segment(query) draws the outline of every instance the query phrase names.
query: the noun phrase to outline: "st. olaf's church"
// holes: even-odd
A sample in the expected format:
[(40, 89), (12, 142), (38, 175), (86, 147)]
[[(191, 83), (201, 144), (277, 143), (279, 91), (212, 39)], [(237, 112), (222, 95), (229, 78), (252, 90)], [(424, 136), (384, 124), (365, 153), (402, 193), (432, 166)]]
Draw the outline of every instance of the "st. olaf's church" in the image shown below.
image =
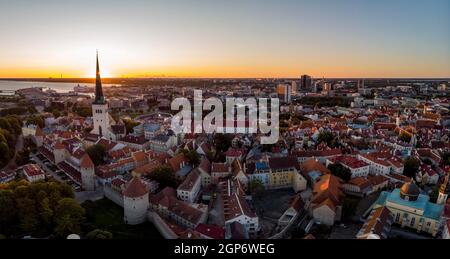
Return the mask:
[(93, 129), (91, 133), (107, 139), (112, 141), (116, 141), (125, 134), (125, 126), (117, 124), (108, 112), (108, 104), (103, 94), (102, 85), (99, 66), (98, 54), (97, 52), (96, 63), (96, 76), (95, 95), (95, 99), (92, 104), (93, 124)]

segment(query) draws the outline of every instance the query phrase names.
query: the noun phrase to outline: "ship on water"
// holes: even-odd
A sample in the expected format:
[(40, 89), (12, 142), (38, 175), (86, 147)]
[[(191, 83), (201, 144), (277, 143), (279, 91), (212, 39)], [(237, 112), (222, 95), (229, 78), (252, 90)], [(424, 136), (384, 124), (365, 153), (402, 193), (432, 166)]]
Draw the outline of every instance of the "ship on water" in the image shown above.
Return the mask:
[(87, 85), (82, 86), (78, 84), (78, 85), (73, 88), (74, 92), (83, 93), (92, 93), (94, 92), (94, 88), (93, 87), (85, 86)]

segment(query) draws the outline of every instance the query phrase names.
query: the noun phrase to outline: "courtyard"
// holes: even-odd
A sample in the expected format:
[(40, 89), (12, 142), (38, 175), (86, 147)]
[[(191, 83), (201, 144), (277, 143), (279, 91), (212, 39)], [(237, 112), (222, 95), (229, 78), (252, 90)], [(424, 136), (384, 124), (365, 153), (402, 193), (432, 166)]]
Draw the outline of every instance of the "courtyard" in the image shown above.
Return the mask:
[(277, 228), (278, 220), (283, 214), (289, 206), (292, 198), (294, 197), (295, 193), (292, 189), (281, 189), (277, 190), (267, 190), (262, 193), (260, 197), (254, 197), (252, 203), (255, 210), (257, 214), (260, 218), (260, 222), (263, 235), (264, 238), (270, 237), (277, 232)]

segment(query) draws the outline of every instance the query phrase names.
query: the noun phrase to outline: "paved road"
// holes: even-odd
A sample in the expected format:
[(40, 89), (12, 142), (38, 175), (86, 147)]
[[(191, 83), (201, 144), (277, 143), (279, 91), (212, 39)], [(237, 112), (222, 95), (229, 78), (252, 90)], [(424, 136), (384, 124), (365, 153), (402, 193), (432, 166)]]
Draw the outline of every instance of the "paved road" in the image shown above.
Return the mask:
[(2, 170), (7, 169), (17, 168), (16, 162), (15, 162), (18, 152), (22, 150), (23, 148), (24, 143), (24, 139), (23, 135), (19, 135), (16, 141), (15, 149), (15, 153), (13, 157), (14, 158), (11, 158), (9, 162)]
[(54, 179), (59, 181), (64, 182), (64, 180), (53, 171), (46, 166), (35, 154), (30, 154), (30, 157), (33, 158), (33, 159), (47, 174), (51, 175)]
[[(75, 198), (77, 202), (81, 204), (82, 203), (87, 200), (90, 200), (95, 201), (103, 198), (104, 197), (104, 193), (103, 188), (99, 188), (98, 190), (94, 191), (87, 191), (75, 192)], [(52, 176), (55, 180), (62, 182), (66, 182), (64, 180), (53, 171), (46, 166), (35, 154), (31, 154), (30, 156), (35, 160), (38, 165), (48, 174)]]

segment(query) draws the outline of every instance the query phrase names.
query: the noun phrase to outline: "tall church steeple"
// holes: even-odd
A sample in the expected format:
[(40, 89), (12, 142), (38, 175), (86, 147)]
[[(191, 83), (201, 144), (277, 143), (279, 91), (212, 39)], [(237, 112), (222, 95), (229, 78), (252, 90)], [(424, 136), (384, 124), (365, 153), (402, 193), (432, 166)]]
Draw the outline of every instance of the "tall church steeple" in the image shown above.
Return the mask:
[(105, 103), (105, 99), (103, 95), (101, 79), (99, 65), (98, 55), (98, 51), (97, 50), (96, 59), (96, 79), (95, 94), (95, 98), (94, 103), (97, 104), (103, 104)]
[(111, 140), (112, 139), (112, 135), (110, 131), (110, 117), (108, 111), (108, 105), (103, 94), (100, 73), (98, 57), (98, 53), (97, 52), (96, 75), (95, 101), (92, 103), (93, 119), (93, 129), (91, 133), (106, 137)]

